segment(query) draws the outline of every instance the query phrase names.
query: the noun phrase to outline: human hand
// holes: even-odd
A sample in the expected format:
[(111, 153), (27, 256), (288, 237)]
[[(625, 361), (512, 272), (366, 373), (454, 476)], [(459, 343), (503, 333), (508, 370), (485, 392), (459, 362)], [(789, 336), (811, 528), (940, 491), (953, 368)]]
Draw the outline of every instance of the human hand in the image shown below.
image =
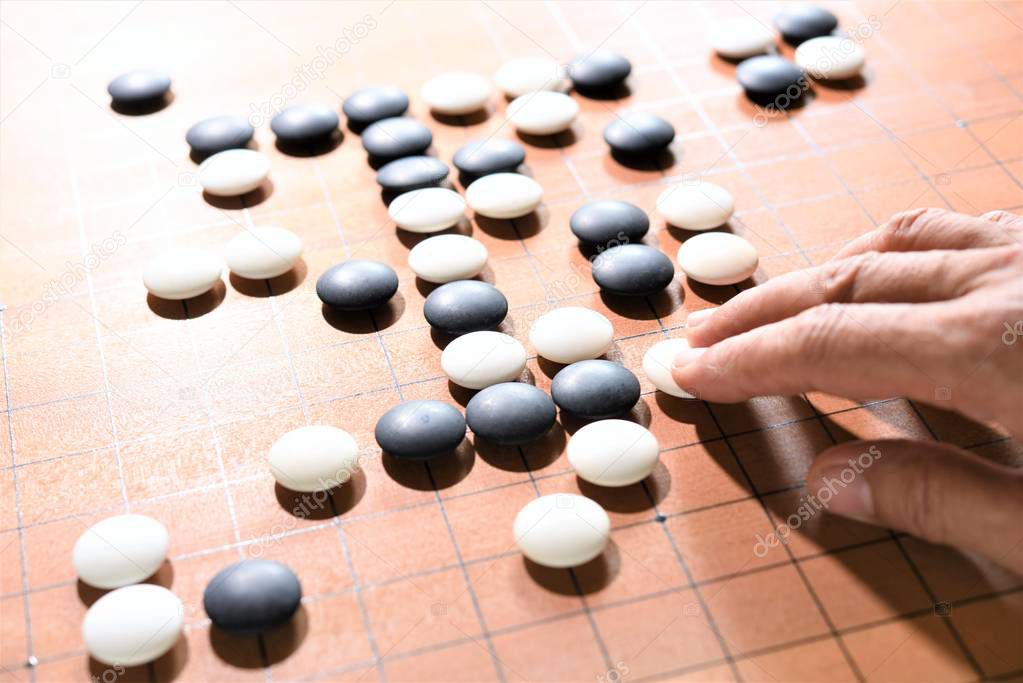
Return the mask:
[[(1023, 250), (1023, 217), (996, 211), (978, 218), (929, 208), (898, 214), (882, 227), (855, 240), (826, 264), (781, 276), (736, 296), (719, 308), (689, 315), (687, 336), (692, 349), (678, 357), (672, 373), (677, 383), (695, 396), (711, 401), (736, 402), (760, 395), (817, 391), (857, 398), (903, 395), (922, 402), (939, 402), (974, 419), (998, 421), (1017, 438), (1023, 437)], [(929, 442), (873, 441), (883, 456), (831, 499), (829, 511), (902, 530), (929, 540), (978, 551), (1023, 573), (1023, 535), (1017, 522), (1023, 517), (1023, 471), (996, 465), (956, 447)], [(868, 445), (856, 441), (837, 446), (818, 456), (806, 480), (809, 488), (847, 467)]]

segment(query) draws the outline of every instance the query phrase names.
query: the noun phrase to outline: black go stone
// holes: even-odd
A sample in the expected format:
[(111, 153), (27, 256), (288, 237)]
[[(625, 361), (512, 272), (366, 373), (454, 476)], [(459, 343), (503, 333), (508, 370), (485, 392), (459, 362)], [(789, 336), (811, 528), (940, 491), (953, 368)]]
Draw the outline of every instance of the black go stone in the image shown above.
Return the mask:
[(290, 568), (279, 562), (263, 559), (248, 559), (229, 566), (217, 574), (206, 587), (203, 600), (204, 609), (214, 625), (225, 632), (242, 635), (254, 635), (282, 625), (289, 621), (299, 607), (302, 591), (298, 578)]
[(442, 285), (432, 292), (426, 299), (423, 310), (425, 318), (432, 327), (446, 334), (455, 336), (471, 332), (494, 329), (504, 320), (508, 310), (508, 302), (504, 295), (494, 286), (478, 280), (461, 280)]
[(107, 84), (106, 89), (110, 96), (110, 108), (127, 116), (139, 116), (158, 111), (166, 106), (171, 99), (167, 96), (171, 89), (171, 77), (161, 72), (143, 70), (123, 74)]
[(402, 403), (388, 410), (378, 421), (375, 428), (375, 439), (384, 452), (398, 459), (424, 460), (437, 457), (453, 451), (465, 439), (466, 421), (460, 412), (450, 404), (434, 400), (414, 400)]
[(409, 104), (409, 98), (401, 89), (391, 86), (375, 86), (360, 89), (349, 95), (344, 101), (342, 110), (349, 121), (361, 125), (367, 125), (382, 119), (401, 116), (407, 111)]
[(369, 156), (381, 159), (391, 159), (422, 154), (432, 145), (432, 134), (426, 126), (416, 120), (405, 117), (393, 117), (380, 120), (367, 127), (362, 133), (362, 143)]
[(466, 408), (466, 420), (470, 428), (476, 436), (499, 445), (516, 445), (528, 443), (544, 436), (554, 424), (557, 412), (553, 400), (543, 391), (531, 385), (517, 382), (495, 384), (482, 390), (469, 401)]
[(597, 359), (580, 361), (569, 365), (558, 372), (552, 381), (551, 394), (555, 403), (564, 411), (582, 418), (596, 420), (615, 417), (628, 412), (640, 398), (640, 383), (633, 373), (621, 365), (610, 361)]
[(570, 218), (570, 229), (581, 242), (608, 248), (624, 244), (638, 242), (645, 236), (649, 228), (649, 218), (643, 210), (629, 202), (614, 200), (600, 200), (587, 203), (575, 211)]
[(254, 131), (250, 123), (241, 116), (225, 115), (205, 119), (193, 125), (186, 133), (186, 141), (196, 155), (206, 156), (231, 149), (246, 147), (253, 137)]
[(763, 55), (750, 58), (740, 63), (736, 70), (736, 78), (750, 99), (756, 103), (781, 109), (786, 109), (801, 100), (806, 88), (806, 81), (804, 71), (793, 62), (775, 55)]
[(589, 91), (596, 92), (610, 91), (621, 86), (631, 72), (631, 63), (624, 57), (616, 53), (602, 50), (598, 50), (590, 54), (580, 56), (570, 63), (567, 70), (568, 75), (576, 89), (584, 93)]
[(670, 259), (657, 249), (642, 244), (630, 244), (609, 249), (600, 253), (592, 262), (592, 274), (595, 281), (603, 291), (623, 296), (647, 296), (661, 291), (670, 284), (674, 276), (674, 267)]
[(325, 105), (315, 104), (300, 104), (287, 107), (271, 119), (271, 128), (279, 141), (286, 145), (313, 145), (329, 139), (338, 128), (340, 121), (338, 114), (331, 108)]
[(125, 73), (115, 78), (108, 84), (107, 90), (115, 104), (127, 105), (139, 105), (154, 102), (161, 99), (169, 92), (171, 85), (171, 78), (162, 72), (151, 70), (138, 70)]
[(774, 22), (785, 41), (792, 45), (797, 45), (811, 38), (830, 35), (838, 25), (838, 21), (835, 15), (829, 11), (821, 7), (809, 5), (797, 5), (781, 12), (775, 16)]
[(525, 158), (525, 150), (523, 146), (511, 140), (494, 138), (472, 141), (461, 147), (453, 157), (453, 163), (460, 172), (469, 176), (476, 177), (503, 172), (514, 172), (523, 162)]
[(428, 156), (411, 156), (391, 161), (379, 169), (376, 178), (379, 185), (386, 190), (398, 193), (406, 192), (417, 189), (436, 186), (443, 182), (449, 174), (448, 166), (436, 158)]
[(605, 127), (603, 137), (614, 152), (626, 155), (652, 155), (666, 149), (674, 139), (675, 131), (672, 125), (662, 118), (649, 114), (638, 113), (618, 116)]
[(399, 281), (396, 272), (389, 266), (383, 263), (370, 260), (352, 259), (332, 267), (322, 274), (316, 284), (316, 293), (323, 303), (340, 310), (348, 311), (371, 310), (387, 302), (397, 292)]

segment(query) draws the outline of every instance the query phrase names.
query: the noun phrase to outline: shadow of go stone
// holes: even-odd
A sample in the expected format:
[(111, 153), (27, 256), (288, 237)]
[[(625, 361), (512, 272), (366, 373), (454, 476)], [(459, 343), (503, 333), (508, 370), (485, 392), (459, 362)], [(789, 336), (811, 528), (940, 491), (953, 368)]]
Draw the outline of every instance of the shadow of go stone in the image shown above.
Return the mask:
[(296, 651), (308, 635), (309, 629), (309, 615), (304, 605), (300, 605), (299, 608), (288, 622), (263, 634), (262, 638), (266, 653), (268, 665), (274, 665), (284, 660)]
[(303, 282), (307, 274), (308, 269), (304, 259), (300, 259), (292, 269), (281, 275), (268, 279), (251, 279), (240, 276), (233, 272), (229, 273), (228, 279), (232, 287), (240, 293), (246, 296), (258, 298), (265, 298), (282, 295), (295, 289)]
[(444, 114), (434, 111), (430, 112), (431, 117), (439, 123), (450, 126), (461, 127), (467, 127), (480, 124), (488, 120), (491, 115), (490, 108), (485, 108), (469, 114), (459, 115), (452, 115)]
[(527, 573), (532, 580), (549, 592), (569, 596), (578, 596), (579, 592), (576, 587), (569, 569), (547, 567), (536, 563), (523, 556), (522, 561)]
[(111, 591), (95, 587), (88, 584), (79, 579), (76, 583), (76, 591), (80, 600), (87, 607), (91, 607), (100, 598)]
[(500, 470), (511, 472), (528, 472), (529, 468), (518, 448), (514, 446), (504, 446), (491, 443), (479, 438), (474, 438), (474, 448), (477, 455), (490, 466)]
[(471, 443), (467, 439), (462, 441), (456, 449), (450, 453), (427, 461), (430, 475), (437, 490), (447, 489), (459, 483), (469, 475), (475, 464), (475, 452)]
[(275, 144), (276, 149), (284, 155), (296, 157), (313, 157), (328, 154), (340, 146), (344, 136), (340, 129), (336, 129), (322, 138), (302, 143), (286, 142), (276, 139)]
[(335, 515), (342, 515), (354, 509), (364, 497), (368, 486), (368, 482), (364, 471), (358, 467), (351, 475), (348, 481), (331, 490)]
[[(185, 669), (189, 658), (190, 650), (187, 638), (180, 637), (171, 650), (152, 662), (150, 667), (154, 676), (146, 678), (147, 683), (152, 680), (161, 681), (175, 681)], [(102, 678), (100, 683), (105, 683)]]
[(321, 313), (325, 321), (335, 329), (354, 334), (370, 334), (376, 331), (373, 319), (367, 311), (345, 311), (322, 304)]
[(522, 558), (525, 568), (531, 579), (546, 590), (556, 594), (569, 596), (588, 595), (604, 589), (611, 583), (620, 571), (620, 553), (615, 543), (611, 540), (600, 555), (586, 563), (570, 569), (545, 567), (534, 562), (525, 557)]
[(221, 305), (226, 297), (226, 287), (223, 280), (218, 280), (210, 290), (198, 296), (183, 300), (170, 300), (161, 298), (151, 294), (147, 294), (147, 305), (154, 314), (162, 318), (172, 320), (182, 320), (198, 318), (211, 312)]
[(632, 91), (627, 83), (620, 83), (610, 87), (596, 88), (588, 88), (575, 85), (573, 89), (579, 94), (589, 99), (603, 101), (609, 101), (625, 99), (632, 95)]
[(434, 487), (424, 460), (413, 460), (399, 459), (388, 453), (382, 451), (381, 460), (384, 470), (393, 481), (406, 488), (419, 491), (432, 491)]
[(268, 178), (261, 186), (243, 195), (229, 196), (214, 195), (205, 191), (201, 192), (203, 199), (212, 206), (225, 210), (241, 210), (245, 208), (252, 208), (261, 204), (270, 198), (274, 191), (274, 182)]
[(119, 114), (127, 116), (143, 116), (152, 114), (162, 110), (170, 106), (173, 102), (175, 97), (173, 92), (169, 91), (160, 96), (135, 102), (111, 101), (111, 109)]
[(242, 636), (228, 633), (216, 627), (211, 625), (209, 632), (209, 639), (211, 647), (219, 659), (235, 667), (243, 669), (262, 669), (265, 665), (257, 636)]
[[(142, 665), (127, 667), (117, 664), (111, 665), (100, 662), (89, 656), (87, 680), (97, 681), (104, 683), (115, 681), (119, 683), (148, 683), (150, 679), (149, 669), (148, 665)], [(185, 640), (179, 637), (179, 642)]]
[(377, 331), (382, 331), (392, 326), (400, 320), (406, 308), (406, 303), (404, 295), (399, 291), (394, 294), (388, 301), (374, 309), (370, 310), (369, 314), (374, 325)]
[(601, 591), (611, 584), (620, 571), (621, 563), (620, 551), (612, 539), (607, 545), (602, 553), (588, 562), (573, 569), (580, 593), (587, 595)]
[(545, 149), (560, 149), (568, 147), (574, 144), (578, 141), (578, 137), (572, 128), (558, 133), (550, 135), (537, 135), (516, 131), (517, 137), (525, 144), (534, 147)]
[(279, 483), (275, 483), (275, 496), (278, 503), (287, 513), (298, 519), (321, 520), (328, 519), (336, 516), (332, 502), (332, 491), (299, 492), (287, 488)]
[(577, 477), (577, 484), (581, 494), (597, 502), (607, 511), (621, 513), (634, 513), (653, 509), (653, 504), (640, 482), (628, 486), (612, 488), (594, 485)]

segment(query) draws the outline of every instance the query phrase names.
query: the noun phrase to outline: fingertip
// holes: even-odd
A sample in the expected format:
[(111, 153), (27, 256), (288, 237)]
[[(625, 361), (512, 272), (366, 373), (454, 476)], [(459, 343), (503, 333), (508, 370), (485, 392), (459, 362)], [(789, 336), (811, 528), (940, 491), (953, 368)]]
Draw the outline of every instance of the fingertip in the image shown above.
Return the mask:
[(699, 376), (695, 370), (699, 360), (708, 349), (704, 348), (689, 348), (681, 351), (673, 358), (671, 371), (673, 379), (678, 386), (693, 396), (698, 396), (699, 392), (694, 389), (694, 380)]
[(857, 440), (838, 444), (819, 453), (812, 463), (806, 477), (806, 483), (808, 488), (812, 485), (819, 485), (825, 473), (829, 470), (846, 465), (851, 458), (855, 458), (858, 454), (872, 445), (877, 445), (872, 442)]
[(685, 320), (687, 328), (692, 329), (700, 325), (713, 315), (717, 308), (708, 308), (695, 311), (689, 314)]
[(831, 513), (867, 523), (875, 523), (875, 507), (873, 490), (865, 471), (876, 459), (873, 453), (878, 452), (876, 444), (863, 441), (855, 441), (838, 445), (820, 454), (811, 467), (806, 480), (807, 494), (816, 500)]
[(673, 359), (672, 364), (673, 370), (683, 368), (699, 360), (706, 352), (708, 348), (687, 348), (678, 352)]

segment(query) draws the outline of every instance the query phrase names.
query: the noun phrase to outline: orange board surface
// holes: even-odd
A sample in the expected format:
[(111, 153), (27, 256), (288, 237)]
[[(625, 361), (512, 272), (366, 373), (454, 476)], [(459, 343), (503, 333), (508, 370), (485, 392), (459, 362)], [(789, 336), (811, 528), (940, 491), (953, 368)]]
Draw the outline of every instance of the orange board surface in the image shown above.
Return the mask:
[[(1023, 5), (1017, 2), (926, 3), (909, 0), (827, 4), (868, 54), (863, 81), (841, 89), (815, 86), (805, 107), (764, 117), (740, 94), (732, 65), (712, 56), (705, 34), (715, 19), (752, 14), (769, 24), (775, 3), (393, 2), (4, 3), (0, 8), (0, 268), (4, 377), (0, 487), (0, 681), (219, 680), (847, 681), (1013, 679), (1023, 675), (1021, 580), (989, 563), (900, 534), (819, 514), (797, 527), (782, 546), (757, 545), (801, 506), (803, 476), (815, 453), (841, 440), (899, 435), (947, 440), (1003, 462), (1020, 462), (1021, 448), (996, 430), (899, 398), (860, 403), (817, 394), (722, 405), (669, 398), (647, 384), (633, 415), (661, 441), (661, 465), (643, 483), (613, 492), (579, 483), (562, 452), (575, 424), (562, 420), (544, 441), (517, 450), (465, 443), (455, 456), (425, 466), (382, 459), (371, 436), (377, 417), (402, 400), (433, 397), (463, 405), (469, 398), (442, 377), (439, 347), (421, 315), (427, 289), (405, 265), (415, 238), (395, 232), (355, 131), (320, 157), (290, 157), (275, 148), (268, 117), (287, 103), (339, 103), (356, 86), (390, 82), (412, 93), (411, 114), (433, 129), (433, 153), (446, 162), (467, 139), (514, 136), (496, 95), (484, 116), (435, 120), (415, 94), (426, 78), (451, 68), (491, 74), (512, 56), (551, 56), (561, 62), (599, 46), (627, 55), (635, 69), (620, 99), (577, 99), (582, 111), (571, 131), (547, 142), (527, 139), (525, 168), (545, 189), (538, 212), (518, 221), (472, 220), (458, 228), (484, 242), (492, 257), (483, 277), (504, 291), (512, 307), (503, 329), (526, 343), (531, 320), (561, 303), (593, 307), (613, 320), (616, 341), (609, 356), (638, 372), (643, 352), (657, 339), (682, 335), (686, 314), (730, 298), (737, 288), (693, 286), (679, 277), (664, 294), (636, 302), (600, 296), (568, 227), (570, 213), (590, 198), (624, 198), (652, 213), (650, 243), (673, 255), (684, 236), (653, 213), (655, 198), (668, 183), (698, 176), (729, 188), (738, 207), (730, 228), (755, 243), (762, 257), (756, 281), (827, 260), (843, 244), (901, 210), (932, 205), (972, 213), (1023, 207)], [(137, 670), (114, 671), (88, 659), (81, 637), (81, 618), (99, 593), (75, 581), (70, 548), (89, 523), (127, 510), (153, 516), (171, 531), (170, 559), (153, 580), (172, 589), (186, 604), (185, 636), (166, 657)], [(148, 299), (139, 274), (146, 261), (175, 243), (215, 248), (253, 224), (277, 224), (299, 233), (307, 247), (297, 270), (258, 287), (232, 278), (187, 306)], [(200, 604), (203, 587), (223, 566), (253, 555), (281, 559), (297, 571), (306, 595), (294, 623), (261, 639), (238, 639), (212, 630)], [(536, 495), (564, 491), (590, 495), (612, 515), (612, 543), (601, 558), (572, 572), (527, 566), (510, 538), (513, 515)], [(278, 435), (310, 422), (349, 429), (363, 447), (364, 471), (324, 502), (311, 506), (275, 485), (263, 458)], [(183, 134), (196, 120), (236, 112), (257, 123), (256, 146), (272, 159), (271, 186), (243, 200), (208, 202), (199, 190)], [(386, 311), (354, 316), (325, 315), (313, 289), (317, 276), (334, 263), (354, 256), (387, 261), (400, 272), (401, 289)], [(679, 131), (669, 155), (646, 167), (628, 168), (609, 156), (600, 132), (621, 109), (656, 113)], [(173, 77), (173, 103), (144, 117), (114, 113), (104, 87), (120, 71), (159, 66)], [(526, 379), (547, 390), (555, 367), (532, 357)]]

